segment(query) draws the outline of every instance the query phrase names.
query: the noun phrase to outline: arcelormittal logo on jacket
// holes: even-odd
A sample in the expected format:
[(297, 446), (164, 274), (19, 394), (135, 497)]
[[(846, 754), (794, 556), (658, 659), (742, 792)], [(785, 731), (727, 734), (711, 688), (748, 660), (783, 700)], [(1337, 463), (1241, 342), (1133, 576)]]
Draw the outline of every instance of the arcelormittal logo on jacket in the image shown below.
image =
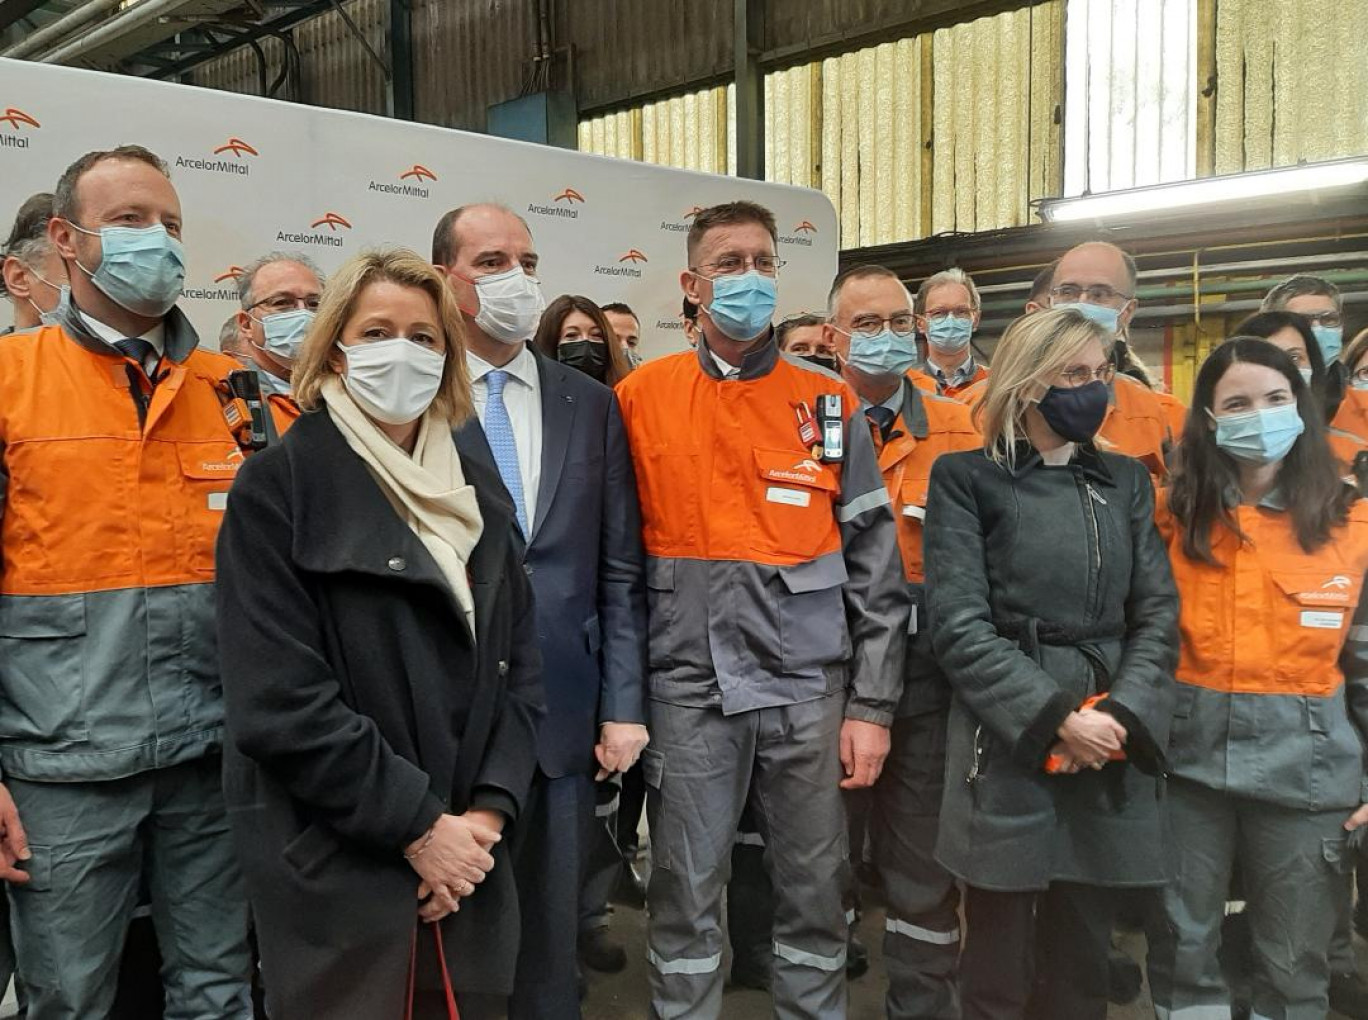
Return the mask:
[(30, 146), (30, 133), (41, 128), (39, 121), (32, 115), (16, 107), (7, 107), (0, 116), (0, 125), (7, 125), (8, 130), (0, 130), (0, 147), (26, 149)]
[(282, 230), (277, 232), (277, 242), (292, 244), (324, 246), (340, 248), (344, 247), (345, 234), (352, 229), (352, 224), (342, 215), (333, 211), (328, 211), (310, 222), (309, 231), (290, 232)]
[(251, 162), (260, 156), (260, 152), (251, 144), (236, 136), (231, 136), (226, 141), (212, 149), (208, 156), (178, 155), (174, 164), (176, 168), (200, 172), (223, 174), (231, 176), (249, 177), (251, 172)]
[(765, 469), (764, 474), (767, 479), (797, 482), (806, 485), (816, 485), (822, 480), (826, 473), (826, 469), (820, 464), (810, 459), (803, 459), (787, 469), (770, 467)]

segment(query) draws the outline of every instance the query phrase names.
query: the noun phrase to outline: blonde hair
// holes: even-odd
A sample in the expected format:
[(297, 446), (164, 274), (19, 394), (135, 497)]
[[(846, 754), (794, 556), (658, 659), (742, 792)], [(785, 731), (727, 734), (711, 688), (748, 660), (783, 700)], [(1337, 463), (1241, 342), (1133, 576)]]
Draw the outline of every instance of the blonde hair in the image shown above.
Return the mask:
[(432, 407), (454, 425), (466, 420), (473, 412), (465, 353), (465, 329), (462, 314), (442, 275), (429, 263), (408, 249), (383, 249), (360, 253), (342, 266), (327, 283), (316, 315), (292, 371), (292, 394), (303, 409), (313, 411), (322, 406), (321, 387), (326, 378), (339, 374), (333, 355), (347, 323), (352, 319), (362, 291), (373, 283), (386, 282), (422, 290), (434, 300), (446, 345), (446, 357), (441, 384)]
[(996, 462), (1014, 466), (1016, 444), (1024, 438), (1025, 412), (1089, 342), (1097, 341), (1106, 351), (1107, 331), (1074, 308), (1040, 310), (1016, 319), (1008, 328), (995, 349), (993, 370), (988, 377), (984, 397), (974, 411), (976, 423), (984, 439), (984, 451)]

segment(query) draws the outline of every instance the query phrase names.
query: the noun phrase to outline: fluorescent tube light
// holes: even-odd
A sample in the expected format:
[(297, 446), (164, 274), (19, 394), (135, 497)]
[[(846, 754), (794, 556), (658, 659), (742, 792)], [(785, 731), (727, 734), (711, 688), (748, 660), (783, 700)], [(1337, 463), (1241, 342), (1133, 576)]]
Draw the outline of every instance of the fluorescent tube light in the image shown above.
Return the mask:
[(1211, 206), (1229, 202), (1356, 185), (1368, 182), (1368, 159), (1356, 158), (1221, 176), (1071, 198), (1046, 199), (1039, 204), (1042, 219), (1054, 222), (1106, 219), (1199, 206)]

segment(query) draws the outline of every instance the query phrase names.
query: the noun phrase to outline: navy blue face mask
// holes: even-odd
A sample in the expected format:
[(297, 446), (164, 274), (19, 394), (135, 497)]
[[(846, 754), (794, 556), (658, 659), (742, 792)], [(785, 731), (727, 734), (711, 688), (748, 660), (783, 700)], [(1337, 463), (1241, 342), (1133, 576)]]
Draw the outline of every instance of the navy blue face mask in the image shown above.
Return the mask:
[(1107, 385), (1098, 379), (1081, 386), (1075, 387), (1050, 387), (1038, 403), (1039, 410), (1046, 423), (1057, 435), (1070, 442), (1083, 443), (1093, 439), (1105, 418), (1109, 403), (1109, 391)]

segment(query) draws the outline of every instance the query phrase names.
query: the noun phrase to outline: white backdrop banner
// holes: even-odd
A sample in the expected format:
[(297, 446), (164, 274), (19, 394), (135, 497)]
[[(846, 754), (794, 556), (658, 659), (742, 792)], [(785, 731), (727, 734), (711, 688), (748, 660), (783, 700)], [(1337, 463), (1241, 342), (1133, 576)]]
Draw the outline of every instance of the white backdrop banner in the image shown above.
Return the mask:
[(563, 293), (582, 294), (597, 302), (626, 301), (640, 315), (644, 354), (652, 356), (683, 349), (678, 276), (685, 265), (685, 233), (697, 209), (745, 197), (773, 210), (780, 232), (780, 315), (821, 310), (837, 266), (837, 224), (833, 206), (819, 191), (664, 168), (413, 123), (129, 77), (0, 59), (1, 238), (22, 202), (34, 192), (50, 191), (67, 165), (86, 151), (140, 143), (166, 160), (182, 204), (189, 266), (182, 307), (195, 323), (206, 346), (215, 346), (220, 325), (236, 308), (235, 274), (259, 255), (274, 251), (305, 251), (328, 273), (354, 254), (373, 246), (402, 245), (430, 257), (433, 227), (444, 211), (477, 200), (503, 202), (527, 219), (542, 261), (540, 275), (547, 302)]

